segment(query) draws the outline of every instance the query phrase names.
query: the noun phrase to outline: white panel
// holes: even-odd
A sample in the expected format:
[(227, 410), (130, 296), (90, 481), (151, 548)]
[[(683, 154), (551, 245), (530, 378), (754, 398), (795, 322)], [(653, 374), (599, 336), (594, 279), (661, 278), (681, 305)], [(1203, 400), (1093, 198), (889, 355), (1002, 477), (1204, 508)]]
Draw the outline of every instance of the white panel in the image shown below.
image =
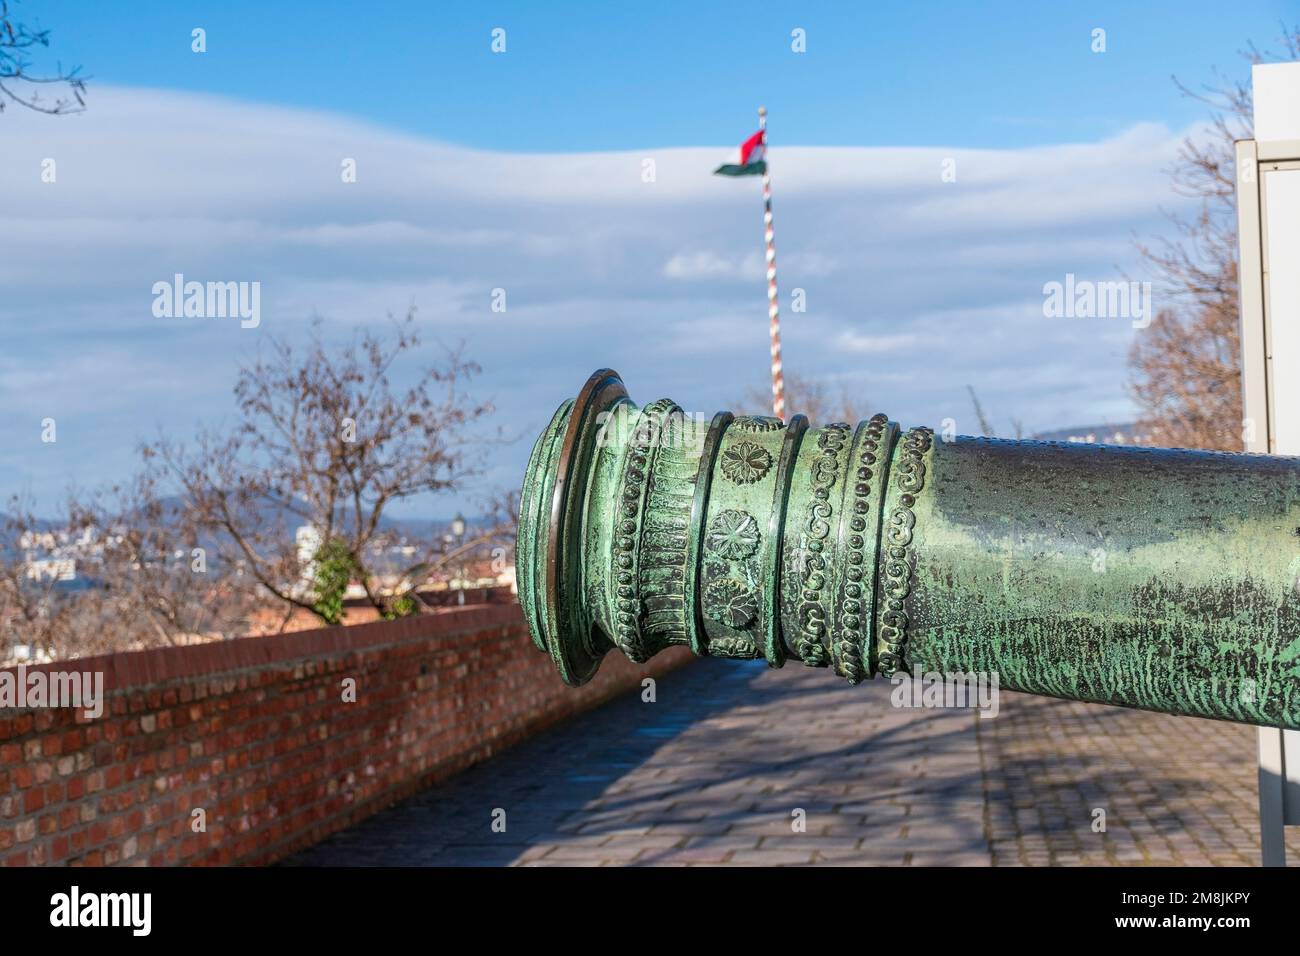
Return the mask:
[(1255, 65), (1252, 69), (1254, 108), (1254, 137), (1257, 141), (1300, 140), (1300, 62)]
[(1257, 161), (1257, 144), (1253, 139), (1235, 143), (1236, 168), (1244, 173), (1236, 177), (1237, 218), (1239, 249), (1239, 323), (1242, 369), (1243, 450), (1254, 453), (1268, 453), (1271, 430), (1268, 426), (1270, 411), (1268, 407), (1267, 356), (1263, 282), (1260, 186)]
[(1283, 784), (1283, 820), (1285, 825), (1300, 825), (1300, 731), (1289, 730), (1282, 732), (1285, 767), (1286, 772)]
[(1276, 411), (1274, 454), (1300, 454), (1300, 169), (1270, 170), (1264, 174), (1265, 258), (1268, 272), (1266, 294), (1271, 341), (1273, 406)]

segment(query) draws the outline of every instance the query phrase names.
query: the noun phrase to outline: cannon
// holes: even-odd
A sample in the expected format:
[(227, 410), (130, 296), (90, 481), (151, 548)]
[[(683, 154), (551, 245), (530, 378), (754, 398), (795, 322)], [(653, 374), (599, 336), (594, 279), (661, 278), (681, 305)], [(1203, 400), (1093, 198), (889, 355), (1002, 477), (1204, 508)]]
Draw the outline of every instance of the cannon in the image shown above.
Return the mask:
[(1048, 696), (1286, 728), (1300, 728), (1300, 458), (960, 436), (901, 426), (881, 413), (853, 425), (719, 413), (710, 417), (691, 414), (667, 398), (636, 406), (616, 371), (594, 372), (576, 398), (562, 403), (532, 449), (523, 486), (516, 560), (520, 601), (535, 645), (550, 655), (565, 683), (587, 682), (611, 649), (639, 663), (671, 645), (688, 645), (695, 654), (830, 668), (850, 682), (926, 673), (996, 674), (1001, 687)]

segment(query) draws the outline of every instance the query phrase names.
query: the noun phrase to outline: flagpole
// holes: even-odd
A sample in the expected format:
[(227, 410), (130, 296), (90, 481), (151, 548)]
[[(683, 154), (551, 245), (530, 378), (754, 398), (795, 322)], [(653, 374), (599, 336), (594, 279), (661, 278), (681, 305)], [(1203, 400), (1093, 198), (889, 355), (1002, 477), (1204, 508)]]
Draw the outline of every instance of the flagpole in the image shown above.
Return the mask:
[(760, 131), (764, 148), (764, 171), (762, 175), (762, 189), (764, 204), (764, 226), (766, 273), (767, 278), (773, 408), (773, 415), (783, 421), (785, 416), (784, 385), (782, 362), (777, 281), (774, 242), (773, 218), (771, 205), (770, 160), (767, 148), (766, 125), (766, 107), (760, 106), (758, 111)]

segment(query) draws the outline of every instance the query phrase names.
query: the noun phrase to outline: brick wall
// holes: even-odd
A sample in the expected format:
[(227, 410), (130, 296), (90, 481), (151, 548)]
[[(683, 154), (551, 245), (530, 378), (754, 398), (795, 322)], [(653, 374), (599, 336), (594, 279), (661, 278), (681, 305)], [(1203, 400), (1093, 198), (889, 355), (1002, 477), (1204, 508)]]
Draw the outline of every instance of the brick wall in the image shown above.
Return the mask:
[[(28, 670), (103, 671), (107, 700), (101, 717), (91, 720), (73, 709), (0, 709), (0, 864), (215, 864), (272, 862), (501, 750), (549, 724), (580, 712), (690, 659), (690, 652), (678, 647), (640, 668), (610, 653), (593, 682), (577, 690), (563, 686), (549, 658), (532, 647), (518, 605), (462, 608), (396, 621), (90, 658)], [(356, 703), (342, 701), (345, 678), (356, 679)], [(196, 808), (206, 811), (206, 832), (193, 832)]]

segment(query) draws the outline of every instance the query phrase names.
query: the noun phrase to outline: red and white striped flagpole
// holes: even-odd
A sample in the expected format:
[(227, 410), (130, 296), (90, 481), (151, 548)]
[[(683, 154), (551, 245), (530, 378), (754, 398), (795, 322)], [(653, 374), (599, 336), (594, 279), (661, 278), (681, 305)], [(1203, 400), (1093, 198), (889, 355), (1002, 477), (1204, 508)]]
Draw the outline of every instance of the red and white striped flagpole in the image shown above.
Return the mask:
[(784, 420), (785, 409), (778, 298), (774, 241), (773, 219), (771, 204), (770, 161), (768, 156), (766, 130), (766, 107), (760, 106), (758, 113), (764, 151), (765, 168), (762, 177), (762, 189), (764, 204), (765, 253), (768, 300), (773, 406), (773, 413), (776, 418)]

